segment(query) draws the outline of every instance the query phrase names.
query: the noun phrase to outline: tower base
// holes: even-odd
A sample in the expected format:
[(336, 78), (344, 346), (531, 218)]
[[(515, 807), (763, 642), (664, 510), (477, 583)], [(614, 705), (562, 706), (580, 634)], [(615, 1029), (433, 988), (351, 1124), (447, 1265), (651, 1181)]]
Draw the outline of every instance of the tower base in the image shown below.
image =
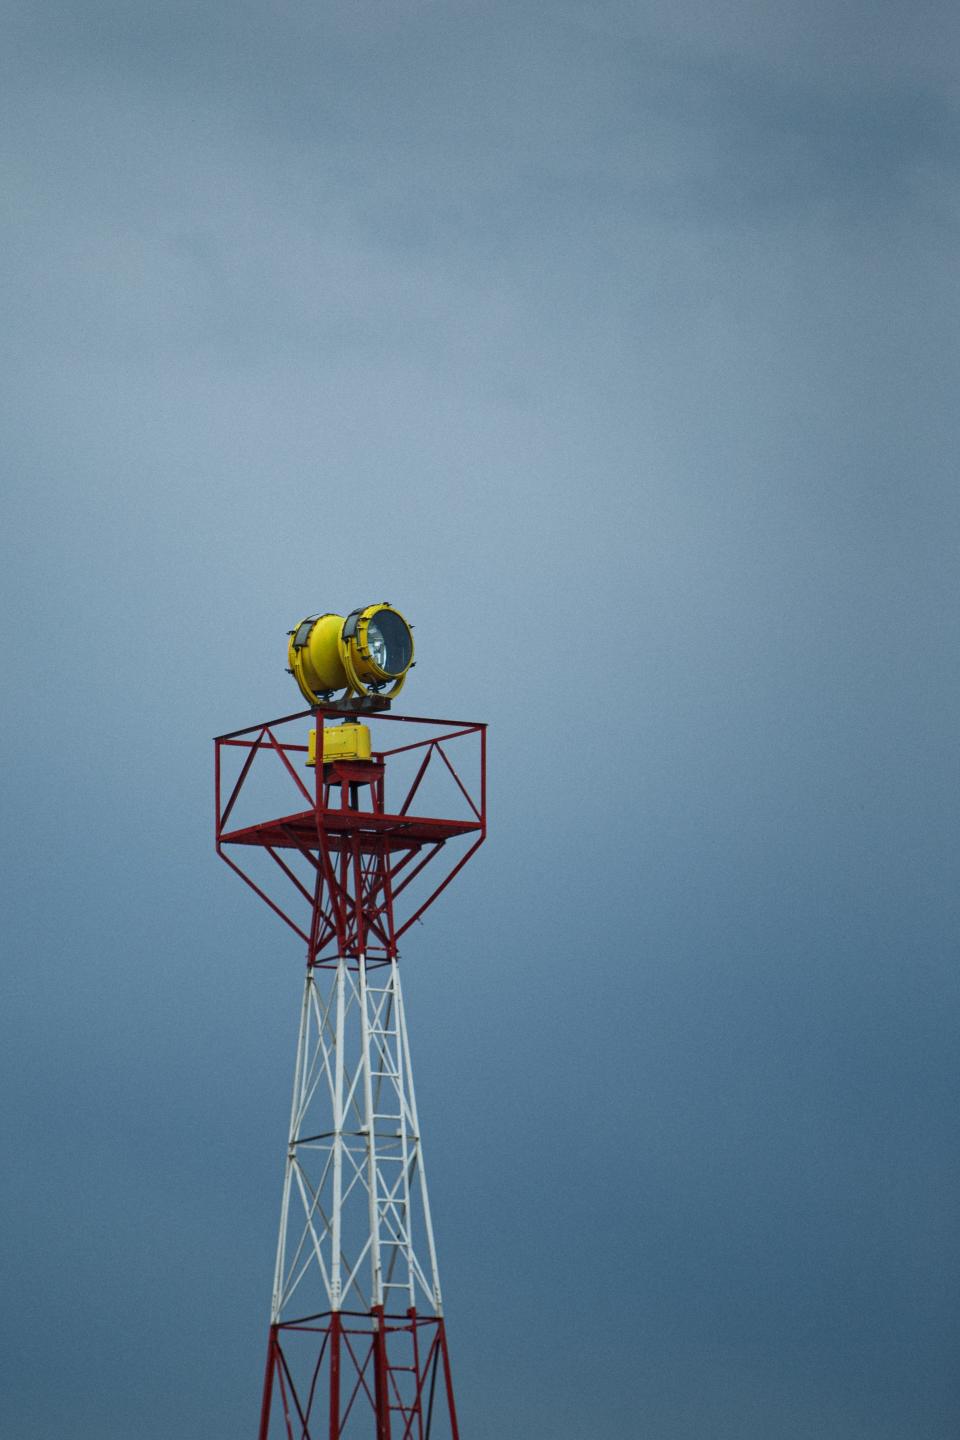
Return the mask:
[(444, 1322), (441, 1316), (420, 1316), (413, 1308), (401, 1315), (384, 1313), (382, 1309), (365, 1313), (336, 1311), (272, 1325), (269, 1336), (259, 1440), (459, 1440)]

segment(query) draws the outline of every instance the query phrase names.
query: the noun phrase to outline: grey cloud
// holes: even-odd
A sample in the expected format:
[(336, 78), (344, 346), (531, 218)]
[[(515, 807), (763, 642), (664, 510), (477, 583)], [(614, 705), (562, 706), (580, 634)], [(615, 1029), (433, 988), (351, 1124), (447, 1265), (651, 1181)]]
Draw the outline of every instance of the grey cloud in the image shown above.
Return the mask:
[(19, 1437), (233, 1434), (256, 1417), (300, 957), (210, 853), (210, 734), (293, 708), (282, 637), (298, 613), (387, 594), (416, 619), (420, 663), (403, 701), (411, 709), (491, 719), (492, 839), (403, 957), (465, 1434), (627, 1435), (947, 1439), (956, 1432), (956, 769), (957, 329), (953, 7), (845, 6), (358, 4), (10, 5), (0, 137), (7, 200), (3, 282), (5, 814), (4, 843), (4, 1247), (17, 1302), (3, 1320), (3, 1425)]

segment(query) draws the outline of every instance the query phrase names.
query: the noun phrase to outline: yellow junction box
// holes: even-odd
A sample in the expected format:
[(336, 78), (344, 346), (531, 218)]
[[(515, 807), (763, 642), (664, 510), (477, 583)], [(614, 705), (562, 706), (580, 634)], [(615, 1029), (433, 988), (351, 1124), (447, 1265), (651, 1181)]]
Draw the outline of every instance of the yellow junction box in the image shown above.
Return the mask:
[[(346, 761), (369, 761), (371, 757), (371, 733), (368, 727), (361, 723), (350, 722), (331, 727), (323, 727), (323, 763), (339, 760)], [(308, 737), (308, 753), (306, 762), (308, 766), (316, 766), (317, 730), (310, 730)]]

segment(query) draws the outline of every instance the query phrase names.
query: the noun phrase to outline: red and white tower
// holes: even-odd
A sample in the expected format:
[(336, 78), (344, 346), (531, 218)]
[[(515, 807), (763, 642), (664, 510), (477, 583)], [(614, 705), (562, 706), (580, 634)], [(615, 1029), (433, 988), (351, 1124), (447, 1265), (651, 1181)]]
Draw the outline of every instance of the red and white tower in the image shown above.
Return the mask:
[(324, 705), (216, 739), (216, 849), (299, 938), (306, 954), (259, 1434), (259, 1440), (455, 1440), (459, 1438), (399, 963), (399, 941), (477, 850), (486, 835), (484, 724), (430, 720)]

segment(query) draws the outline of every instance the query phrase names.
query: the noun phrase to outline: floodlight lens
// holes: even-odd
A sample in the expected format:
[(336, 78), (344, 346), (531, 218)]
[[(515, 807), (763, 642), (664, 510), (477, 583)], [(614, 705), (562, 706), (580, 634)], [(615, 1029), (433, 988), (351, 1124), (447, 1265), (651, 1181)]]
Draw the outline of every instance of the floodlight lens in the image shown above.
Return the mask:
[(387, 648), (385, 639), (376, 624), (371, 624), (368, 629), (368, 641), (372, 659), (382, 669), (386, 667)]
[(367, 631), (367, 643), (374, 663), (387, 675), (396, 676), (402, 675), (409, 666), (412, 655), (412, 639), (408, 627), (399, 614), (388, 610), (381, 610), (370, 620)]

